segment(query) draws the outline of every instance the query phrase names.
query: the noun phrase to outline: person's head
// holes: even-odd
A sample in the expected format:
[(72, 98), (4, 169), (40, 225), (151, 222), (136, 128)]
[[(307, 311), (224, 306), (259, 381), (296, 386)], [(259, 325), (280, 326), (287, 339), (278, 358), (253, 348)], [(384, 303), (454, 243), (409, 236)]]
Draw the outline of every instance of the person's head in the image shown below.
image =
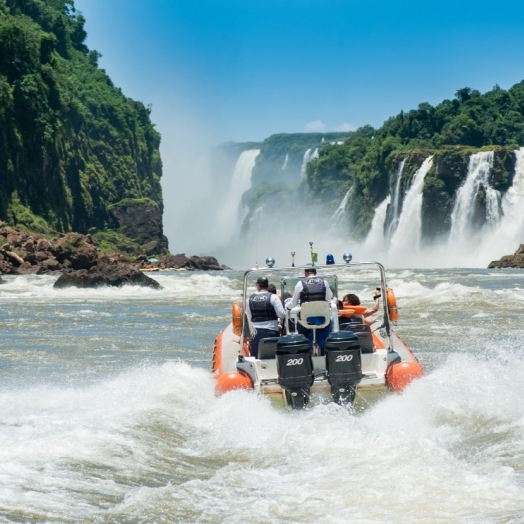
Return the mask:
[(360, 305), (360, 300), (358, 296), (354, 294), (348, 294), (343, 297), (343, 304), (346, 305), (351, 305), (356, 306)]
[(261, 277), (263, 276), (259, 277), (258, 278), (256, 282), (256, 286), (259, 291), (262, 290), (267, 290), (268, 288), (268, 279), (265, 277)]
[(276, 294), (277, 292), (276, 286), (273, 284), (269, 284), (267, 288), (268, 291), (273, 294)]
[(305, 267), (304, 273), (306, 277), (313, 275), (316, 275), (317, 272), (315, 267), (307, 267), (306, 269)]

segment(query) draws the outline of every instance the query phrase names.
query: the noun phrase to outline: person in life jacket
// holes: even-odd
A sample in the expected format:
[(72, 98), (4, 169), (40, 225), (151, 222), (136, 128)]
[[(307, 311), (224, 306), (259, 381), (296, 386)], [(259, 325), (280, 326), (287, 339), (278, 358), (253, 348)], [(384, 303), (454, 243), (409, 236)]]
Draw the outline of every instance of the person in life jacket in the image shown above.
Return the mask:
[(246, 310), (246, 315), (251, 321), (256, 330), (256, 334), (250, 343), (250, 350), (251, 356), (258, 357), (258, 345), (260, 340), (264, 338), (280, 336), (279, 330), (278, 319), (285, 319), (285, 313), (281, 302), (277, 295), (268, 291), (268, 279), (265, 277), (259, 277), (256, 282), (257, 291), (250, 296)]
[[(354, 315), (349, 319), (349, 323), (353, 322), (357, 322), (361, 323), (361, 320), (366, 324), (370, 325), (374, 323), (377, 318), (374, 314), (378, 311), (379, 307), (379, 301), (381, 296), (380, 289), (381, 288), (377, 288), (373, 297), (374, 305), (370, 308), (368, 308), (359, 315)], [(361, 302), (358, 296), (354, 294), (348, 294), (343, 297), (342, 302), (343, 306), (360, 306)], [(362, 318), (359, 318), (361, 314)]]
[[(297, 282), (293, 297), (287, 308), (291, 309), (299, 304), (312, 301), (330, 301), (333, 297), (333, 293), (329, 285), (322, 276), (318, 276), (315, 266), (311, 266), (304, 270), (305, 276)], [(326, 328), (317, 329), (316, 338), (318, 344), (321, 350), (323, 350), (325, 342), (332, 330), (333, 326), (332, 319), (330, 323)], [(299, 324), (298, 329), (299, 332), (312, 340), (313, 333)]]

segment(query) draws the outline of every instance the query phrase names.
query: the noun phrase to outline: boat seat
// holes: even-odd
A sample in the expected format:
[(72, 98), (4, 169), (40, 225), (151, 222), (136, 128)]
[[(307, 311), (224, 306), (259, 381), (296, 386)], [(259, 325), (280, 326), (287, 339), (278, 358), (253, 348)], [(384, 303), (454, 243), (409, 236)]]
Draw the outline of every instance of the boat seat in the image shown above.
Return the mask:
[(374, 353), (374, 344), (370, 325), (352, 323), (354, 324), (345, 325), (341, 330), (348, 331), (352, 331), (358, 337), (361, 347), (361, 353)]
[(260, 339), (258, 347), (258, 359), (274, 359), (278, 341), (280, 337), (269, 337), (267, 338)]
[(301, 304), (299, 323), (307, 329), (319, 329), (324, 328), (329, 325), (331, 318), (331, 308), (329, 303), (325, 301), (314, 301)]

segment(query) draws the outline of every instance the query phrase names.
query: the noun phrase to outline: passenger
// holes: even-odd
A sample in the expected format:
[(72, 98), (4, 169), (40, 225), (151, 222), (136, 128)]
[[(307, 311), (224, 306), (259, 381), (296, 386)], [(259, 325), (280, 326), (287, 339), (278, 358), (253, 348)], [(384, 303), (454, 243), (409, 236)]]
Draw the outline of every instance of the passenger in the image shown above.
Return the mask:
[[(361, 314), (363, 323), (370, 325), (374, 323), (378, 317), (373, 315), (379, 310), (379, 300), (381, 296), (380, 292), (380, 288), (377, 288), (375, 293), (373, 297), (374, 304), (371, 308), (367, 308), (364, 312), (359, 315), (353, 315), (349, 319), (349, 323), (354, 322), (359, 320), (359, 317)], [(358, 296), (354, 294), (348, 294), (343, 297), (343, 306), (361, 306), (360, 300)]]
[(304, 270), (305, 276), (297, 282), (292, 300), (287, 308), (290, 309), (304, 302), (325, 300), (329, 301), (333, 298), (333, 294), (328, 284), (322, 276), (317, 276), (316, 268), (312, 266), (313, 267), (308, 267)]
[(285, 313), (281, 302), (277, 295), (273, 294), (268, 291), (268, 279), (265, 277), (259, 277), (256, 282), (257, 291), (250, 296), (246, 313), (256, 330), (256, 334), (250, 343), (250, 350), (251, 356), (258, 357), (258, 345), (260, 340), (264, 338), (280, 336), (279, 330), (278, 319), (285, 319)]
[(268, 291), (271, 293), (276, 295), (277, 294), (277, 290), (275, 285), (273, 284), (269, 284), (268, 287)]
[[(329, 301), (333, 298), (333, 294), (328, 283), (322, 276), (317, 276), (316, 267), (312, 266), (304, 270), (305, 276), (296, 284), (294, 294), (292, 299), (286, 307), (291, 309), (299, 304), (312, 301)], [(333, 322), (331, 319), (328, 326), (316, 330), (316, 341), (322, 353), (327, 338), (331, 332), (333, 327)], [(312, 344), (313, 338), (313, 330), (306, 328), (299, 324), (298, 331), (309, 339)]]

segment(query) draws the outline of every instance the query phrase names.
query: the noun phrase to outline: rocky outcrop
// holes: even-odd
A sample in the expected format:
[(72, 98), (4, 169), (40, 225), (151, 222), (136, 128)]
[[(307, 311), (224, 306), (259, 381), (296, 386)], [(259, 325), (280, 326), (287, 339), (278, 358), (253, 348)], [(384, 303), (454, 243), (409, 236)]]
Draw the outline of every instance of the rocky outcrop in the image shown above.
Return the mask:
[[(126, 265), (137, 270), (148, 263), (149, 255), (140, 255), (130, 262), (129, 255), (115, 254), (110, 257), (102, 254), (98, 246), (98, 241), (89, 234), (69, 233), (57, 238), (48, 238), (29, 232), (10, 227), (0, 221), (0, 274), (50, 274), (62, 272), (81, 271), (88, 271), (95, 267), (99, 268), (92, 274), (102, 271), (107, 264), (117, 264)], [(188, 257), (184, 254), (172, 255), (159, 255), (159, 262), (154, 265), (167, 269), (206, 270), (219, 270), (230, 269), (226, 266), (220, 265), (216, 258), (208, 256), (201, 257), (197, 256)], [(108, 272), (113, 275), (112, 269)]]
[(152, 279), (133, 266), (115, 261), (111, 262), (106, 259), (100, 261), (94, 266), (89, 269), (71, 270), (65, 270), (54, 284), (55, 288), (75, 287), (86, 288), (91, 288), (103, 286), (108, 286), (119, 287), (123, 285), (136, 285), (150, 287), (156, 289), (161, 289), (162, 287), (158, 282)]
[(496, 261), (492, 261), (488, 266), (488, 268), (524, 268), (524, 244), (521, 244), (517, 250), (513, 255), (509, 255), (503, 256), (500, 260)]
[(161, 208), (157, 203), (150, 199), (143, 198), (141, 199), (126, 199), (110, 207), (110, 211), (114, 218), (117, 224), (117, 228), (127, 237), (136, 243), (137, 247), (149, 255), (165, 255), (168, 251), (168, 239), (163, 235), (162, 212)]
[(196, 256), (187, 257), (184, 253), (165, 257), (162, 261), (166, 268), (193, 270), (220, 270), (231, 269), (224, 265), (220, 265), (216, 258), (209, 256), (200, 257)]
[(99, 252), (95, 240), (89, 235), (83, 235), (76, 233), (69, 233), (59, 238), (48, 239), (33, 233), (6, 226), (3, 222), (0, 222), (0, 274), (43, 274), (55, 272), (70, 268), (75, 269), (88, 269), (95, 265), (99, 256)]

